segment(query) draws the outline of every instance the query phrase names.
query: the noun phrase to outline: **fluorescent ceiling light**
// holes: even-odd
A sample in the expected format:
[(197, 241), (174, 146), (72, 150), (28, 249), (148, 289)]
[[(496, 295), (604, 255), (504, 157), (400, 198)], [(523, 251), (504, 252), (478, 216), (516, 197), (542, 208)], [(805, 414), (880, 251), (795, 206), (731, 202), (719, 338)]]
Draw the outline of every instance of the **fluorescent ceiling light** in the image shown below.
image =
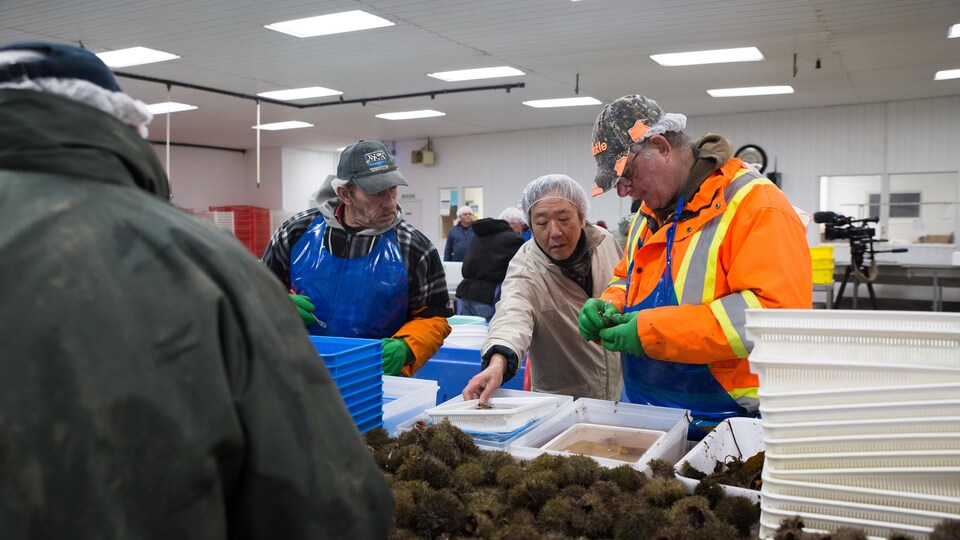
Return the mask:
[(148, 110), (155, 115), (192, 110), (199, 108), (192, 105), (174, 102), (163, 102), (154, 104), (147, 105)]
[(764, 58), (761, 52), (755, 47), (748, 47), (744, 48), (738, 48), (714, 50), (696, 51), (681, 53), (673, 53), (650, 55), (651, 59), (664, 66), (679, 66), (722, 63), (752, 61), (758, 61)]
[(714, 97), (729, 97), (752, 96), (766, 95), (789, 94), (794, 94), (794, 89), (790, 86), (764, 86), (760, 87), (749, 87), (735, 88), (715, 89), (707, 90), (708, 94)]
[(136, 47), (96, 54), (109, 68), (119, 68), (158, 62), (180, 58), (180, 56), (173, 54), (140, 46)]
[(960, 69), (955, 69), (951, 70), (946, 70), (938, 71), (935, 75), (935, 80), (943, 80), (960, 78)]
[(593, 97), (583, 97), (551, 99), (525, 101), (521, 102), (525, 105), (536, 108), (545, 108), (564, 107), (575, 106), (598, 105), (602, 103)]
[(951, 26), (948, 31), (948, 38), (956, 38), (960, 37), (960, 23), (958, 23)]
[(286, 121), (284, 122), (279, 122), (267, 124), (262, 124), (258, 126), (252, 126), (253, 129), (259, 129), (271, 131), (278, 130), (296, 129), (301, 128), (313, 127), (313, 124), (300, 121)]
[(376, 117), (379, 118), (391, 120), (399, 120), (423, 118), (445, 116), (446, 113), (433, 110), (417, 110), (411, 111), (377, 114)]
[(390, 26), (396, 25), (393, 22), (360, 10), (351, 11), (287, 21), (265, 25), (265, 28), (302, 38), (341, 33)]
[(305, 88), (271, 91), (259, 93), (257, 95), (267, 98), (285, 101), (289, 101), (312, 98), (342, 95), (344, 92), (322, 87), (305, 87)]
[(450, 82), (482, 79), (506, 77), (525, 75), (524, 72), (508, 66), (499, 66), (495, 67), (470, 69), (431, 73), (427, 74), (428, 76)]

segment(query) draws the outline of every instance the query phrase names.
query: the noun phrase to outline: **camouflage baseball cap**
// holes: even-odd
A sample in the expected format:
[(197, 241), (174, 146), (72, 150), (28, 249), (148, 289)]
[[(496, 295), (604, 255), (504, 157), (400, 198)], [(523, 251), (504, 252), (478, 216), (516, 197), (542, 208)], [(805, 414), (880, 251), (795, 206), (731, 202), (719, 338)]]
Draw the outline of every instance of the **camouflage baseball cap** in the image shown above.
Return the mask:
[(626, 158), (631, 144), (642, 141), (650, 136), (649, 129), (658, 123), (665, 114), (655, 101), (639, 95), (629, 95), (620, 98), (606, 105), (597, 118), (593, 129), (592, 150), (598, 169), (594, 182), (592, 195), (596, 196), (607, 191), (615, 186), (622, 173), (626, 163)]

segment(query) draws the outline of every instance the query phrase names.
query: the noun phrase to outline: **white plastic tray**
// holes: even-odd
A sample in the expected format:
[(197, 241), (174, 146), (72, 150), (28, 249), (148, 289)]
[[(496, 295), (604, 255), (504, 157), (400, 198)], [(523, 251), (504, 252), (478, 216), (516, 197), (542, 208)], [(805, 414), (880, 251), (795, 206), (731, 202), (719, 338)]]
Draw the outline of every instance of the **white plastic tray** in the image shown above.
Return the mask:
[(439, 388), (437, 381), (404, 377), (398, 377), (383, 375), (383, 426), (391, 436), (395, 436), (398, 425), (420, 414), (425, 410), (436, 405), (437, 395)]
[(560, 398), (556, 396), (539, 396), (537, 397), (513, 397), (491, 398), (488, 403), (493, 409), (478, 409), (479, 400), (472, 400), (456, 402), (448, 402), (440, 406), (428, 409), (424, 412), (436, 423), (446, 418), (454, 425), (464, 430), (479, 432), (488, 432), (505, 433), (519, 429), (537, 420), (555, 409)]
[(960, 314), (887, 311), (749, 309), (746, 313), (746, 336), (755, 342), (751, 355), (766, 358), (792, 358), (798, 360), (827, 359), (873, 366), (886, 364), (897, 365), (950, 367), (960, 370)]
[(912, 509), (873, 505), (850, 502), (783, 495), (764, 490), (762, 494), (762, 504), (765, 509), (796, 513), (801, 512), (835, 517), (846, 520), (872, 521), (926, 529), (931, 531), (941, 522), (948, 519), (956, 520), (958, 516), (952, 513), (932, 512)]
[(832, 389), (822, 389), (802, 391), (774, 391), (761, 387), (758, 392), (761, 402), (770, 407), (795, 407), (825, 405), (845, 405), (879, 403), (944, 400), (955, 399), (960, 395), (960, 382), (940, 384), (914, 385), (899, 384), (890, 386)]
[[(681, 476), (680, 471), (684, 462), (688, 462), (695, 469), (706, 474), (712, 473), (717, 462), (725, 462), (734, 457), (744, 461), (765, 450), (761, 420), (746, 418), (730, 418), (718, 424), (714, 430), (710, 433), (676, 463), (677, 478), (691, 494), (700, 481)], [(745, 497), (755, 502), (760, 502), (760, 491), (741, 487), (720, 484), (726, 495)]]
[(768, 450), (776, 454), (801, 454), (861, 452), (902, 451), (948, 451), (952, 450), (960, 451), (960, 433), (911, 433), (909, 434), (887, 434), (853, 435), (781, 439), (765, 436), (764, 441)]
[(950, 416), (960, 416), (960, 398), (951, 400), (925, 401), (843, 405), (831, 405), (796, 407), (771, 407), (761, 401), (760, 412), (765, 421), (776, 423), (880, 419), (895, 419)]
[(771, 494), (864, 504), (950, 514), (960, 516), (960, 498), (852, 487), (788, 480), (774, 477), (764, 473), (762, 490), (764, 494)]
[(764, 474), (779, 480), (815, 483), (825, 487), (832, 486), (913, 494), (919, 496), (927, 496), (960, 499), (960, 467), (941, 467), (905, 468), (891, 467), (889, 468), (825, 469), (817, 470), (777, 470), (765, 469)]
[(818, 358), (811, 357), (800, 360), (795, 358), (761, 356), (754, 351), (749, 358), (750, 370), (758, 375), (760, 386), (766, 392), (837, 390), (852, 388), (868, 388), (885, 386), (934, 384), (945, 383), (960, 383), (960, 369), (899, 365), (869, 365), (861, 363), (854, 363), (829, 356)]
[(960, 415), (951, 417), (935, 417), (888, 419), (863, 419), (840, 421), (803, 422), (791, 423), (772, 423), (764, 420), (763, 427), (765, 436), (777, 439), (841, 436), (870, 435), (885, 434), (889, 435), (915, 433), (960, 433)]
[(760, 531), (759, 536), (764, 539), (771, 539), (783, 519), (799, 516), (804, 524), (804, 531), (821, 534), (844, 527), (862, 529), (867, 536), (867, 540), (885, 540), (894, 533), (906, 535), (911, 538), (927, 538), (933, 529), (928, 527), (921, 527), (884, 522), (826, 515), (804, 512), (792, 512), (768, 507), (761, 503)]
[[(655, 447), (657, 442), (665, 435), (664, 431), (603, 425), (587, 423), (579, 423), (571, 426), (543, 446), (545, 450), (579, 454), (622, 461), (626, 463), (636, 463), (642, 458), (642, 454), (634, 456), (624, 457), (617, 451), (627, 446), (647, 449)], [(570, 445), (578, 442), (597, 443), (603, 448), (598, 451), (590, 452), (580, 452), (568, 449)]]
[(779, 454), (768, 451), (765, 455), (764, 470), (776, 476), (780, 471), (840, 469), (852, 469), (861, 468), (865, 469), (904, 468), (931, 468), (960, 467), (960, 451), (898, 451), (894, 452), (832, 453), (812, 454)]
[(544, 449), (545, 445), (573, 425), (582, 423), (662, 431), (666, 433), (635, 463), (627, 463), (623, 461), (589, 456), (603, 466), (612, 468), (626, 464), (639, 470), (646, 471), (648, 462), (652, 459), (661, 459), (673, 464), (683, 453), (689, 421), (689, 412), (686, 410), (584, 398), (580, 398), (564, 406), (551, 417), (515, 440), (509, 451), (516, 458), (529, 460), (545, 453), (557, 455), (575, 455), (570, 453)]
[[(554, 408), (545, 415), (531, 424), (515, 432), (501, 433), (480, 433), (472, 432), (468, 433), (479, 448), (486, 450), (497, 450), (508, 451), (516, 439), (542, 423), (566, 404), (572, 403), (573, 398), (569, 396), (532, 392), (501, 388), (497, 388), (490, 397), (496, 398), (537, 397), (553, 397), (558, 398), (554, 404)], [(396, 426), (398, 434), (412, 429), (416, 421), (421, 420), (429, 423), (433, 420), (424, 412)], [(464, 402), (462, 395), (458, 395), (441, 404), (442, 405)]]

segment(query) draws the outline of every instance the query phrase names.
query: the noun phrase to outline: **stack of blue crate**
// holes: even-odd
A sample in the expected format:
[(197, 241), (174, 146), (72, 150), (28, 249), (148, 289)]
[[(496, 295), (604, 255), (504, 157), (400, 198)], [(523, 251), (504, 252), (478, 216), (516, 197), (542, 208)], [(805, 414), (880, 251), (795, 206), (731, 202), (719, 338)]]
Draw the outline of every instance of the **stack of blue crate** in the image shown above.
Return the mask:
[(382, 425), (383, 405), (382, 376), (382, 344), (380, 340), (315, 336), (310, 336), (311, 341), (328, 369), (352, 417), (361, 433)]

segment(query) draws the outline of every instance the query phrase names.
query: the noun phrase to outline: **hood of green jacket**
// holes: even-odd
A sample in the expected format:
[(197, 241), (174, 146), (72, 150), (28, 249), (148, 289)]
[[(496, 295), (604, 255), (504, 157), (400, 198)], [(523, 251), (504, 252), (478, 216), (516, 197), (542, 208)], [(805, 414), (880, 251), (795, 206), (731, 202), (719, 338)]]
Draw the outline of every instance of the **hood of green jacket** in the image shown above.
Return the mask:
[(169, 200), (169, 186), (165, 172), (149, 144), (130, 126), (124, 124), (109, 114), (87, 105), (59, 96), (30, 90), (0, 89), (0, 170), (39, 172), (74, 176), (79, 173), (86, 181), (91, 179), (114, 184), (137, 186), (165, 200)]

